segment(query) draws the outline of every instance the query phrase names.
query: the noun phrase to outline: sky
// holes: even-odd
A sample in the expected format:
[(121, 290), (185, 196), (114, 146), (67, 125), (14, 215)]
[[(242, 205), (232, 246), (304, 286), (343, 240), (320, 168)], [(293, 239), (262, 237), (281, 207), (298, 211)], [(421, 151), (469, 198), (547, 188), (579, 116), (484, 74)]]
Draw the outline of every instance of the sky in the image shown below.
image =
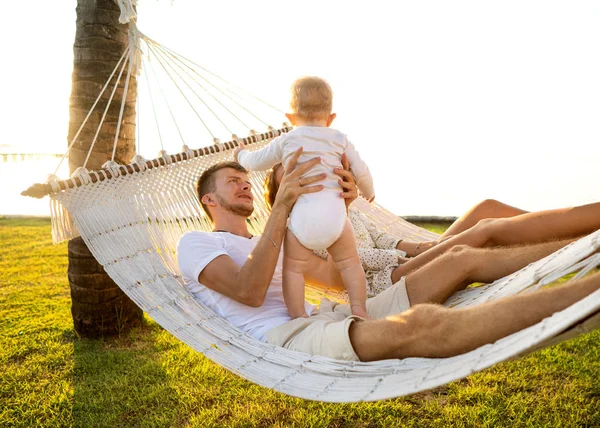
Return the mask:
[[(307, 0), (303, 2), (253, 1), (138, 0), (138, 27), (148, 36), (285, 110), (289, 85), (297, 76), (316, 75), (326, 78), (334, 89), (334, 109), (338, 116), (333, 126), (347, 134), (373, 172), (378, 202), (398, 215), (459, 215), (481, 199), (494, 198), (531, 211), (598, 201), (600, 193), (600, 168), (596, 167), (600, 152), (600, 3), (593, 1), (455, 1), (395, 2), (376, 0), (369, 3)], [(3, 121), (0, 151), (10, 145), (32, 151), (63, 153), (67, 146), (66, 137), (75, 27), (75, 0), (53, 2), (34, 0), (27, 2), (8, 2), (4, 9), (5, 22), (0, 28), (5, 57), (1, 85), (0, 111)], [(142, 145), (140, 150), (145, 157), (155, 157), (157, 148)], [(196, 141), (191, 147), (210, 145), (211, 141)], [(178, 142), (169, 152), (179, 152), (182, 145)]]

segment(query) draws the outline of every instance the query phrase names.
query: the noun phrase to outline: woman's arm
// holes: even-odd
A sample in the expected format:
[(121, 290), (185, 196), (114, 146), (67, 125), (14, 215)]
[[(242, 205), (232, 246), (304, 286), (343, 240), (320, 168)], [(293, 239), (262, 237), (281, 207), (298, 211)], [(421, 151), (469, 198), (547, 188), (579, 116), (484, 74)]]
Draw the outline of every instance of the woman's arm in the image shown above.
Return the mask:
[(402, 239), (395, 237), (391, 235), (385, 231), (378, 228), (374, 223), (369, 220), (362, 214), (358, 212), (353, 212), (352, 215), (351, 220), (355, 221), (359, 221), (365, 228), (367, 230), (377, 249), (394, 250), (396, 249), (398, 244)]

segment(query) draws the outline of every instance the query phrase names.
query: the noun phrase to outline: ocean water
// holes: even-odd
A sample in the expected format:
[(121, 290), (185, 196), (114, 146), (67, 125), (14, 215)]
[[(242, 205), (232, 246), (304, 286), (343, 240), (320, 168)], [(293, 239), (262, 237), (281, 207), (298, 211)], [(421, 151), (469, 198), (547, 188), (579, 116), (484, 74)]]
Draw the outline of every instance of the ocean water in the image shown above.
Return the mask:
[[(417, 180), (406, 180), (402, 176), (417, 177), (424, 167), (403, 166), (401, 175), (395, 175), (393, 168), (372, 167), (376, 186), (377, 202), (395, 214), (402, 216), (410, 215), (423, 216), (459, 216), (480, 200), (491, 198), (531, 211), (577, 205), (600, 201), (600, 175), (596, 157), (574, 152), (568, 158), (564, 153), (559, 156), (539, 155), (534, 158), (521, 158), (499, 163), (495, 168), (446, 168), (442, 159), (429, 158), (426, 170), (434, 172), (423, 175)], [(48, 174), (54, 173), (61, 158), (57, 155), (0, 155), (0, 215), (46, 216), (50, 215), (49, 198), (37, 199), (21, 196), (21, 192), (33, 184), (45, 182)], [(69, 175), (66, 159), (56, 174), (64, 179)], [(472, 161), (464, 165), (474, 165)]]
[[(62, 156), (47, 154), (32, 154), (26, 155), (0, 154), (0, 215), (50, 216), (49, 198), (38, 199), (21, 196), (21, 192), (25, 190), (35, 183), (45, 183), (48, 175), (54, 173)], [(56, 175), (60, 177), (68, 177), (68, 167), (66, 159)]]

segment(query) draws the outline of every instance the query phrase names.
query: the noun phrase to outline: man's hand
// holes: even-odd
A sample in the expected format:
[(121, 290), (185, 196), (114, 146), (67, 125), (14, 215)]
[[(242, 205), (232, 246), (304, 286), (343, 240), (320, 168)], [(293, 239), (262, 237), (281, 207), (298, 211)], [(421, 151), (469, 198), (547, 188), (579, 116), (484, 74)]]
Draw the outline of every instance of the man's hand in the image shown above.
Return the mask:
[(335, 168), (334, 173), (341, 177), (338, 182), (344, 191), (340, 194), (345, 200), (346, 208), (347, 210), (349, 206), (358, 196), (358, 189), (356, 183), (355, 177), (350, 170), (349, 163), (345, 154), (342, 154), (342, 168)]
[(315, 176), (302, 177), (309, 169), (321, 162), (320, 158), (314, 158), (306, 162), (299, 164), (297, 162), (299, 157), (302, 152), (302, 147), (295, 152), (290, 160), (287, 167), (284, 172), (280, 184), (273, 209), (277, 206), (284, 206), (289, 212), (295, 203), (299, 195), (321, 191), (325, 187), (322, 185), (309, 185), (327, 178), (325, 173), (314, 175)]

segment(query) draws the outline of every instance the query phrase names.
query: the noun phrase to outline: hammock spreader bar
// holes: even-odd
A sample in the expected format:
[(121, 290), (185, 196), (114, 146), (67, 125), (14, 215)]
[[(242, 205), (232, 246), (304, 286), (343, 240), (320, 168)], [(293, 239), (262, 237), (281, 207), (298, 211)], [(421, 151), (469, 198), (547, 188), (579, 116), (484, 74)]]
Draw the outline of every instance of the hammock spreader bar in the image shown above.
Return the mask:
[[(232, 149), (238, 146), (240, 140), (246, 145), (258, 143), (270, 139), (274, 138), (293, 129), (290, 127), (283, 127), (283, 128), (230, 141), (172, 155), (166, 155), (169, 159), (162, 157), (146, 161), (145, 165), (147, 169), (155, 168), (173, 163), (220, 152)], [(50, 183), (38, 183), (33, 185), (21, 193), (22, 196), (28, 196), (40, 199), (48, 195), (86, 184), (79, 176), (74, 176), (68, 179), (57, 181)], [(115, 170), (101, 169), (97, 171), (91, 171), (89, 179), (91, 183), (94, 183), (112, 178)], [(139, 172), (143, 169), (136, 163), (131, 163), (127, 165), (119, 165), (118, 170), (119, 176), (123, 176)]]

